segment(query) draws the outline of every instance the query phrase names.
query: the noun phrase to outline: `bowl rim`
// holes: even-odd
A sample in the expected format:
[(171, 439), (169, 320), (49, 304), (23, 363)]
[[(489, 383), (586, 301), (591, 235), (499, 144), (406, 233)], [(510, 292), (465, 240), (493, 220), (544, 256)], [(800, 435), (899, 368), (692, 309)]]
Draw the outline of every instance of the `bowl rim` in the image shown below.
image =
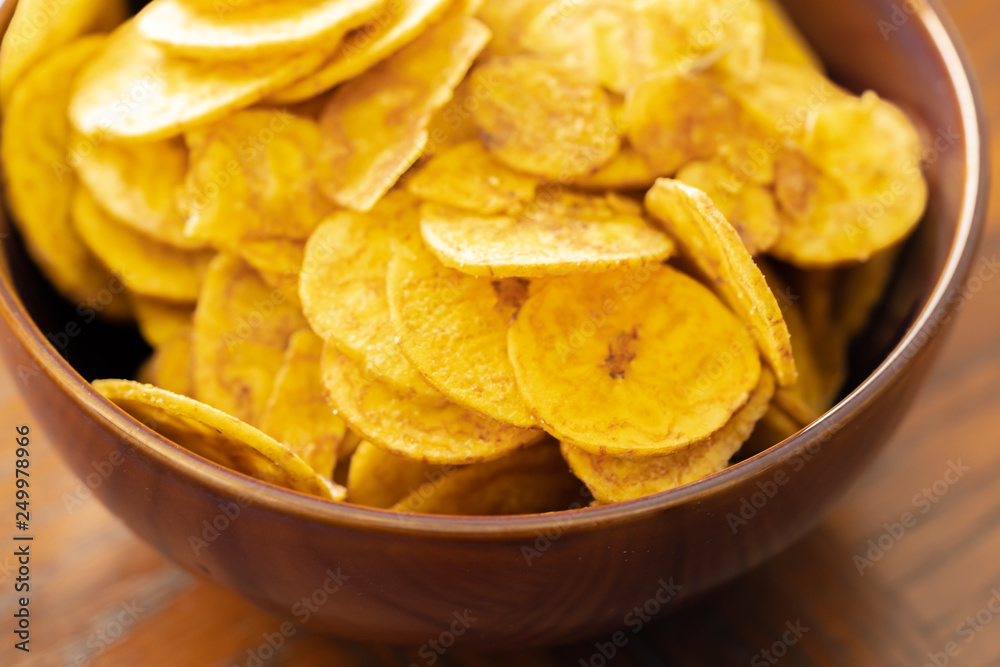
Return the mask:
[(201, 458), (152, 431), (99, 394), (55, 350), (29, 315), (6, 272), (0, 272), (0, 312), (19, 343), (54, 384), (106, 430), (117, 435), (123, 444), (137, 448), (173, 472), (219, 496), (237, 498), (261, 508), (319, 523), (357, 529), (469, 539), (533, 537), (556, 529), (560, 534), (594, 529), (609, 524), (632, 521), (682, 504), (695, 503), (748, 477), (802, 454), (817, 442), (825, 442), (842, 427), (842, 420), (868, 403), (909, 365), (927, 330), (946, 320), (953, 305), (950, 297), (968, 271), (983, 229), (988, 195), (989, 155), (984, 149), (986, 134), (984, 104), (970, 62), (955, 28), (937, 0), (916, 5), (916, 13), (943, 60), (958, 99), (966, 154), (966, 174), (959, 222), (946, 262), (928, 301), (899, 343), (866, 380), (818, 419), (794, 435), (760, 453), (697, 482), (641, 498), (613, 504), (552, 513), (508, 516), (459, 516), (400, 513), (319, 499), (257, 480)]

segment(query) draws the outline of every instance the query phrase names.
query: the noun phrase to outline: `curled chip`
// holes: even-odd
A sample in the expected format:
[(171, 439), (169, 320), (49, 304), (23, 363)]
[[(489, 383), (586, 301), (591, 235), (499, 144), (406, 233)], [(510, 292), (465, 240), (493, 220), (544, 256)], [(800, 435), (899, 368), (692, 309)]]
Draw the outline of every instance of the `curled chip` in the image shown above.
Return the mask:
[(346, 432), (346, 426), (324, 399), (320, 367), (321, 363), (323, 343), (311, 330), (304, 329), (293, 334), (289, 340), (283, 364), (277, 374), (273, 389), (260, 419), (260, 429), (288, 447), (307, 463), (321, 476), (331, 479), (337, 461), (339, 448)]
[(199, 296), (194, 318), (195, 381), (199, 400), (251, 424), (258, 424), (266, 403), (272, 392), (276, 376), (284, 364), (285, 352), (292, 334), (306, 327), (306, 322), (297, 306), (289, 303), (280, 289), (269, 287), (253, 269), (237, 257), (221, 253), (210, 264)]
[(126, 3), (122, 0), (62, 0), (55, 8), (46, 0), (20, 0), (16, 5), (0, 46), (0, 103), (6, 109), (15, 85), (34, 65), (50, 54), (84, 34), (109, 30), (122, 21), (125, 16)]
[(723, 427), (708, 437), (667, 455), (635, 459), (593, 454), (566, 443), (562, 443), (562, 453), (575, 475), (585, 482), (596, 500), (602, 503), (619, 502), (650, 495), (700, 480), (725, 468), (731, 458), (751, 436), (755, 426), (768, 410), (775, 388), (774, 375), (765, 368), (746, 405), (739, 409)]
[(187, 237), (184, 231), (185, 222), (177, 203), (177, 197), (188, 169), (187, 152), (182, 142), (176, 139), (157, 142), (136, 144), (119, 144), (77, 136), (71, 148), (78, 156), (77, 173), (98, 203), (121, 222), (158, 241), (184, 248), (202, 247), (204, 243)]
[(414, 41), (363, 74), (345, 84), (334, 93), (322, 114), (320, 122), (323, 135), (322, 157), (319, 176), (325, 194), (339, 205), (359, 211), (369, 211), (420, 155), (428, 139), (428, 126), (433, 116), (450, 98), (474, 59), (489, 40), (489, 30), (473, 18), (454, 18), (435, 25)]
[(365, 506), (379, 508), (389, 508), (410, 495), (414, 491), (426, 483), (432, 484), (443, 478), (444, 472), (453, 467), (429, 464), (422, 461), (406, 458), (382, 449), (363, 440), (358, 446), (351, 458), (347, 484), (347, 495), (349, 502)]
[(750, 255), (736, 231), (726, 220), (705, 193), (674, 180), (660, 178), (646, 196), (646, 208), (657, 218), (679, 243), (685, 256), (692, 261), (722, 299), (746, 324), (746, 328), (756, 341), (764, 358), (774, 370), (780, 386), (792, 385), (797, 378), (790, 337), (779, 306), (764, 277)]
[(237, 252), (244, 239), (265, 237), (304, 240), (334, 208), (321, 194), (315, 178), (321, 134), (316, 123), (281, 110), (250, 110), (235, 113), (215, 123), (189, 131), (185, 137), (191, 152), (190, 165), (185, 184), (183, 207), (187, 215), (187, 235)]
[(240, 1), (224, 5), (221, 12), (217, 3), (203, 5), (189, 0), (154, 0), (135, 18), (137, 30), (147, 39), (173, 54), (209, 61), (220, 60), (248, 60), (294, 55), (308, 50), (329, 51), (347, 32), (371, 19), (383, 5), (384, 0), (283, 0), (279, 2), (244, 3)]
[(670, 453), (708, 436), (723, 426), (746, 401), (759, 380), (761, 369), (757, 349), (742, 325), (708, 289), (667, 265), (651, 264), (631, 270), (553, 280), (526, 301), (509, 331), (509, 349), (520, 389), (545, 429), (556, 437), (595, 454), (646, 456)]
[(436, 479), (426, 481), (392, 507), (397, 511), (430, 514), (475, 515), (507, 515), (552, 512), (580, 506), (580, 483), (570, 472), (560, 453), (556, 442), (544, 442), (517, 452), (498, 460), (454, 469)]
[[(528, 295), (528, 281), (520, 279), (491, 280), (469, 276), (444, 266), (423, 246), (418, 235), (405, 243), (396, 241), (387, 276), (387, 290), (392, 321), (403, 353), (432, 385), (456, 403), (503, 422), (522, 427), (536, 426), (536, 422), (518, 389), (507, 349), (507, 327)], [(449, 354), (441, 355), (442, 341), (448, 341)]]
[(402, 394), (440, 399), (440, 393), (428, 384), (400, 351), (392, 324), (386, 292), (386, 272), (392, 255), (390, 239), (395, 230), (415, 231), (415, 200), (404, 194), (394, 193), (385, 199), (369, 214), (346, 212), (337, 213), (321, 225), (308, 242), (300, 282), (300, 294), (304, 313), (315, 332), (363, 367), (366, 375), (383, 381)]
[(781, 233), (781, 223), (773, 193), (766, 188), (748, 181), (742, 174), (732, 168), (722, 160), (714, 160), (689, 162), (677, 175), (677, 180), (705, 192), (719, 211), (737, 232), (750, 254), (756, 256), (766, 251), (776, 243)]
[(573, 73), (549, 62), (528, 56), (511, 56), (490, 60), (475, 68), (470, 76), (473, 87), (491, 87), (492, 94), (481, 99), (473, 112), (482, 140), (491, 153), (513, 169), (559, 181), (587, 174), (609, 162), (620, 149), (619, 128), (615, 122), (610, 98), (599, 86), (580, 79)]
[(294, 103), (316, 96), (343, 82), (361, 74), (417, 37), (426, 26), (439, 19), (455, 0), (394, 0), (396, 1), (379, 9), (378, 13), (367, 22), (346, 35), (336, 50), (319, 69), (271, 97), (270, 102), (277, 104)]
[(71, 211), (74, 227), (91, 250), (126, 287), (140, 295), (178, 302), (193, 302), (198, 298), (201, 282), (208, 265), (215, 253), (211, 250), (186, 250), (155, 241), (115, 219), (100, 207), (85, 187), (78, 187), (73, 197)]
[[(207, 63), (168, 55), (161, 48), (139, 36), (133, 22), (127, 22), (111, 35), (105, 48), (83, 72), (70, 104), (70, 117), (74, 126), (86, 136), (100, 135), (107, 138), (151, 141), (176, 135), (195, 125), (207, 123), (222, 118), (232, 111), (247, 107), (314, 69), (322, 60), (323, 52), (315, 50), (276, 60), (253, 60), (229, 63)], [(129, 113), (121, 113), (124, 105)]]
[(268, 483), (331, 500), (343, 499), (345, 490), (318, 475), (289, 449), (246, 423), (195, 400), (152, 386), (124, 380), (98, 380), (92, 384), (97, 391), (133, 417), (180, 446), (217, 464)]
[(362, 368), (328, 343), (324, 348), (323, 372), (327, 398), (349, 425), (370, 442), (399, 455), (432, 463), (461, 465), (501, 458), (513, 451), (539, 441), (545, 435), (539, 430), (516, 428), (467, 410), (442, 398), (424, 400), (407, 398), (380, 381), (366, 377)]
[(175, 337), (159, 346), (138, 372), (138, 380), (183, 396), (195, 397), (193, 374), (193, 352), (191, 332), (189, 327), (178, 332)]
[[(39, 63), (20, 80), (9, 100), (4, 114), (0, 144), (7, 198), (30, 255), (48, 278), (62, 294), (79, 303), (91, 302), (103, 293), (116, 294), (122, 290), (118, 282), (90, 252), (72, 225), (70, 205), (78, 181), (66, 163), (65, 150), (71, 131), (65, 115), (70, 85), (79, 70), (102, 47), (103, 37), (91, 37), (79, 40), (59, 49)], [(121, 297), (109, 300), (101, 311), (111, 319), (126, 319), (130, 313), (128, 301)], [(53, 87), (53, 80), (64, 83)]]
[(511, 211), (534, 199), (538, 179), (510, 170), (490, 155), (479, 141), (473, 140), (461, 144), (434, 156), (412, 176), (406, 180), (405, 187), (411, 194), (424, 200), (487, 214)]
[(647, 224), (635, 202), (613, 195), (604, 198), (561, 192), (549, 198), (547, 191), (516, 214), (489, 216), (438, 205), (424, 205), (421, 214), (421, 232), (427, 245), (445, 265), (474, 276), (499, 278), (554, 276), (603, 271), (667, 258), (673, 253), (674, 245), (670, 238)]
[(184, 331), (190, 329), (194, 310), (193, 304), (173, 302), (134, 294), (131, 299), (137, 324), (141, 333), (148, 344), (155, 348), (165, 344), (172, 340)]

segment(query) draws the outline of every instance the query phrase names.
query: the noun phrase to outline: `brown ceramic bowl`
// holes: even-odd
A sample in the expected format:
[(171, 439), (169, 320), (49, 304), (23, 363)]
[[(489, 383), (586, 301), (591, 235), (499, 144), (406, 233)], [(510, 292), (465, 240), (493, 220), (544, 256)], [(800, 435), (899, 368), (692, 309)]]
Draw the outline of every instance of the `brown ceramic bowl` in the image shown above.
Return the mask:
[[(854, 354), (854, 390), (818, 421), (785, 442), (696, 484), (631, 502), (552, 515), (499, 518), (467, 518), (402, 515), (316, 500), (257, 482), (191, 455), (127, 416), (94, 392), (85, 379), (129, 373), (143, 350), (133, 332), (95, 324), (68, 329), (80, 316), (59, 301), (26, 260), (17, 236), (4, 234), (0, 307), (6, 324), (1, 347), (36, 418), (68, 463), (106, 505), (145, 540), (185, 569), (232, 587), (263, 608), (322, 632), (367, 641), (420, 645), (453, 631), (461, 644), (508, 648), (559, 643), (643, 623), (642, 614), (675, 607), (781, 551), (819, 521), (879, 451), (913, 400), (961, 300), (956, 295), (973, 258), (986, 204), (987, 171), (982, 110), (969, 68), (949, 22), (934, 5), (885, 0), (787, 1), (788, 9), (826, 61), (834, 78), (855, 89), (872, 88), (907, 108), (939, 142), (927, 155), (931, 197), (925, 220), (907, 247), (899, 277), (875, 327)], [(746, 524), (731, 528), (731, 515), (746, 517)], [(73, 365), (46, 340), (47, 333)], [(207, 544), (193, 548), (193, 535)]]

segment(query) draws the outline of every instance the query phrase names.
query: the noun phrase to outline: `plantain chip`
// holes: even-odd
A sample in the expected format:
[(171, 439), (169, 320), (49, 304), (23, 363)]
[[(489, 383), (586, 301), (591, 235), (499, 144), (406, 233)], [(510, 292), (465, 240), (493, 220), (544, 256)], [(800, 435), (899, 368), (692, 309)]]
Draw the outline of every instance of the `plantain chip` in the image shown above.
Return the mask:
[(186, 250), (155, 241), (117, 220), (101, 207), (85, 187), (79, 187), (74, 194), (71, 206), (71, 215), (75, 229), (88, 247), (127, 288), (143, 296), (178, 302), (194, 302), (198, 297), (202, 280), (208, 265), (215, 253), (211, 250)]
[(764, 60), (778, 62), (807, 67), (823, 72), (822, 62), (812, 49), (805, 38), (799, 31), (777, 0), (760, 0), (759, 4), (763, 11), (762, 17), (764, 29)]
[(217, 464), (265, 482), (329, 500), (343, 500), (345, 490), (322, 478), (288, 448), (249, 425), (198, 401), (153, 386), (125, 380), (98, 380), (92, 384), (97, 391), (127, 413), (178, 445)]
[(525, 29), (548, 5), (552, 4), (552, 0), (507, 0), (503, 2), (490, 1), (484, 3), (475, 15), (489, 28), (493, 35), (484, 55), (484, 59), (520, 54), (525, 50), (521, 43), (522, 35)]
[(568, 184), (575, 188), (586, 190), (604, 191), (609, 190), (645, 190), (652, 186), (658, 175), (642, 155), (629, 144), (625, 144), (611, 161), (591, 173), (570, 180)]
[(438, 481), (451, 466), (435, 465), (403, 457), (377, 447), (366, 441), (361, 441), (351, 458), (347, 484), (347, 495), (349, 502), (365, 506), (385, 509), (391, 507), (408, 496), (416, 489), (425, 483)]
[(349, 425), (371, 443), (402, 456), (431, 463), (460, 465), (497, 459), (515, 450), (539, 441), (545, 435), (540, 430), (516, 428), (467, 410), (444, 399), (413, 399), (403, 396), (384, 383), (365, 376), (364, 369), (328, 343), (324, 348), (323, 372), (327, 398)]
[(225, 3), (200, 4), (189, 0), (153, 0), (135, 18), (137, 29), (143, 37), (171, 54), (207, 61), (225, 60), (242, 61), (295, 55), (310, 50), (329, 51), (329, 45), (335, 45), (352, 29), (375, 17), (384, 4), (384, 0), (283, 0), (279, 2), (245, 3), (241, 0)]
[(650, 213), (658, 219), (679, 243), (685, 256), (695, 264), (699, 271), (727, 305), (745, 322), (747, 330), (755, 339), (764, 358), (775, 372), (779, 386), (788, 386), (796, 381), (796, 371), (790, 337), (779, 306), (764, 277), (737, 233), (703, 192), (674, 180), (660, 178), (646, 196), (646, 206)]
[(490, 60), (474, 69), (470, 77), (473, 87), (490, 87), (493, 92), (482, 99), (473, 112), (482, 141), (493, 155), (513, 169), (562, 182), (589, 173), (610, 161), (620, 149), (619, 129), (614, 119), (611, 100), (601, 88), (552, 63), (529, 56), (511, 56)]
[(474, 18), (456, 18), (434, 25), (418, 38), (363, 74), (342, 86), (334, 93), (323, 112), (320, 120), (323, 137), (319, 178), (326, 196), (343, 207), (361, 211), (369, 211), (420, 155), (428, 140), (428, 127), (434, 114), (446, 104), (476, 56), (489, 40), (489, 30)]
[(347, 34), (334, 52), (320, 69), (271, 97), (270, 101), (275, 104), (287, 104), (305, 100), (320, 94), (364, 72), (418, 37), (426, 27), (441, 18), (449, 7), (458, 4), (451, 0), (391, 0), (370, 20)]
[(193, 355), (191, 329), (189, 325), (186, 329), (178, 331), (172, 339), (158, 346), (151, 356), (136, 375), (140, 381), (183, 396), (195, 397), (195, 390), (193, 376)]
[(833, 306), (834, 326), (840, 330), (845, 339), (851, 340), (863, 331), (869, 323), (876, 308), (885, 295), (887, 289), (892, 282), (902, 246), (898, 245), (873, 255), (867, 262), (845, 268), (835, 289), (835, 302)]
[(150, 346), (156, 348), (166, 344), (191, 327), (194, 309), (193, 304), (172, 302), (154, 298), (133, 294), (131, 299), (137, 324), (141, 334)]
[(297, 305), (289, 303), (282, 290), (268, 286), (252, 268), (236, 256), (221, 253), (209, 265), (199, 297), (194, 319), (195, 382), (198, 399), (249, 424), (258, 424), (274, 386), (276, 376), (284, 364), (286, 347), (293, 333), (308, 326)]
[(534, 198), (538, 179), (510, 170), (490, 155), (479, 141), (473, 140), (464, 143), (436, 155), (405, 181), (405, 187), (412, 194), (420, 199), (487, 214), (511, 211)]
[(773, 402), (770, 408), (757, 424), (752, 434), (741, 450), (741, 455), (750, 456), (758, 454), (794, 435), (806, 425), (791, 417)]
[(505, 515), (543, 513), (568, 509), (575, 500), (579, 500), (580, 483), (569, 471), (556, 443), (546, 442), (510, 454), (498, 460), (458, 468), (420, 486), (392, 507), (394, 511), (433, 514), (470, 515)]
[(260, 418), (260, 429), (292, 450), (318, 474), (327, 479), (332, 478), (340, 446), (346, 433), (346, 426), (324, 399), (321, 372), (321, 362), (323, 343), (311, 330), (303, 329), (290, 336), (282, 366), (276, 376), (273, 389)]
[(426, 204), (421, 210), (421, 230), (425, 243), (445, 265), (474, 276), (500, 278), (554, 276), (603, 271), (667, 258), (673, 253), (674, 245), (671, 239), (649, 225), (634, 202), (617, 196), (597, 197), (559, 191), (552, 196), (544, 192), (517, 214), (488, 216), (437, 205)]
[(426, 158), (472, 140), (478, 140), (478, 130), (476, 126), (473, 111), (483, 97), (493, 93), (489, 88), (473, 86), (470, 78), (466, 77), (455, 89), (452, 98), (433, 115), (428, 126), (428, 139), (422, 151), (422, 157)]
[(730, 459), (750, 437), (757, 423), (768, 410), (775, 388), (774, 375), (765, 367), (747, 403), (735, 413), (723, 427), (711, 435), (675, 452), (662, 456), (634, 459), (593, 454), (566, 443), (561, 446), (562, 453), (574, 474), (586, 484), (596, 500), (602, 503), (620, 502), (654, 494), (697, 481), (725, 469)]
[(754, 343), (740, 323), (708, 289), (667, 265), (649, 264), (632, 270), (552, 280), (524, 303), (510, 329), (508, 345), (519, 388), (545, 429), (556, 437), (596, 454), (646, 456), (673, 452), (716, 432), (747, 400), (760, 375), (760, 361)]
[[(387, 294), (392, 321), (402, 352), (433, 386), (454, 402), (504, 423), (526, 428), (538, 425), (517, 387), (507, 348), (507, 326), (528, 295), (528, 282), (522, 279), (490, 280), (472, 277), (444, 266), (424, 246), (417, 235), (405, 242), (393, 242), (394, 251), (387, 275)], [(441, 355), (442, 340), (448, 342), (448, 355)]]
[(104, 49), (83, 72), (71, 100), (69, 113), (73, 124), (83, 135), (135, 141), (152, 141), (175, 136), (196, 125), (208, 123), (222, 118), (234, 111), (251, 105), (316, 68), (325, 55), (316, 49), (281, 59), (209, 64), (199, 61), (171, 56), (139, 35), (133, 22), (127, 22), (111, 35)]
[[(116, 280), (90, 252), (72, 225), (69, 206), (78, 182), (71, 168), (65, 165), (65, 148), (68, 144), (71, 131), (65, 115), (70, 85), (80, 69), (101, 47), (104, 37), (87, 37), (62, 47), (36, 65), (18, 82), (4, 112), (0, 145), (7, 199), (29, 254), (47, 277), (62, 294), (78, 303), (94, 303), (99, 296), (121, 292)], [(127, 319), (131, 313), (127, 298), (101, 299), (103, 314), (112, 319)], [(52, 81), (63, 82), (54, 87)]]

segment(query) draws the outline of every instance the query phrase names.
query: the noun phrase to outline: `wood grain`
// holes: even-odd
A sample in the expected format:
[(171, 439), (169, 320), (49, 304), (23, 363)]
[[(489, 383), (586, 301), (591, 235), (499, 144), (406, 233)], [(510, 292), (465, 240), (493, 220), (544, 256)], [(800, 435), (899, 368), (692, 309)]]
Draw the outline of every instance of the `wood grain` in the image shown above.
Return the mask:
[[(969, 301), (925, 391), (889, 447), (836, 511), (797, 546), (683, 612), (653, 622), (619, 651), (611, 665), (771, 665), (764, 653), (798, 623), (802, 637), (790, 646), (777, 645), (777, 665), (921, 666), (956, 642), (947, 664), (962, 667), (1000, 666), (1000, 615), (983, 609), (1000, 588), (1000, 418), (1000, 339), (997, 335), (1000, 280), (987, 280)], [(208, 586), (183, 573), (129, 533), (88, 494), (88, 488), (71, 475), (38, 432), (33, 443), (32, 650), (29, 656), (12, 649), (9, 628), (15, 602), (11, 590), (16, 565), (7, 548), (0, 552), (0, 615), (5, 619), (0, 664), (32, 666), (91, 665), (95, 667), (256, 665), (310, 667), (324, 665), (390, 666), (426, 663), (415, 652), (329, 640), (300, 630), (282, 636), (278, 621), (231, 593)], [(1000, 42), (993, 33), (1000, 22), (1000, 4), (986, 0), (949, 0), (946, 4), (965, 39), (979, 73), (993, 127), (1000, 127)], [(447, 654), (442, 663), (472, 667), (512, 664), (530, 666), (601, 664), (594, 640), (577, 646), (513, 655)], [(905, 512), (914, 512), (918, 522), (860, 576), (855, 561)], [(0, 369), (0, 428), (4, 432), (30, 420), (7, 369)], [(1000, 201), (994, 201), (980, 255), (984, 263), (1000, 254)], [(951, 463), (970, 468), (950, 486), (943, 481)], [(14, 475), (6, 459), (0, 467), (3, 489), (12, 489)], [(996, 163), (1000, 165), (1000, 132), (990, 145)], [(938, 501), (926, 505), (917, 497), (926, 488)], [(994, 191), (1000, 183), (999, 167), (993, 173)]]

